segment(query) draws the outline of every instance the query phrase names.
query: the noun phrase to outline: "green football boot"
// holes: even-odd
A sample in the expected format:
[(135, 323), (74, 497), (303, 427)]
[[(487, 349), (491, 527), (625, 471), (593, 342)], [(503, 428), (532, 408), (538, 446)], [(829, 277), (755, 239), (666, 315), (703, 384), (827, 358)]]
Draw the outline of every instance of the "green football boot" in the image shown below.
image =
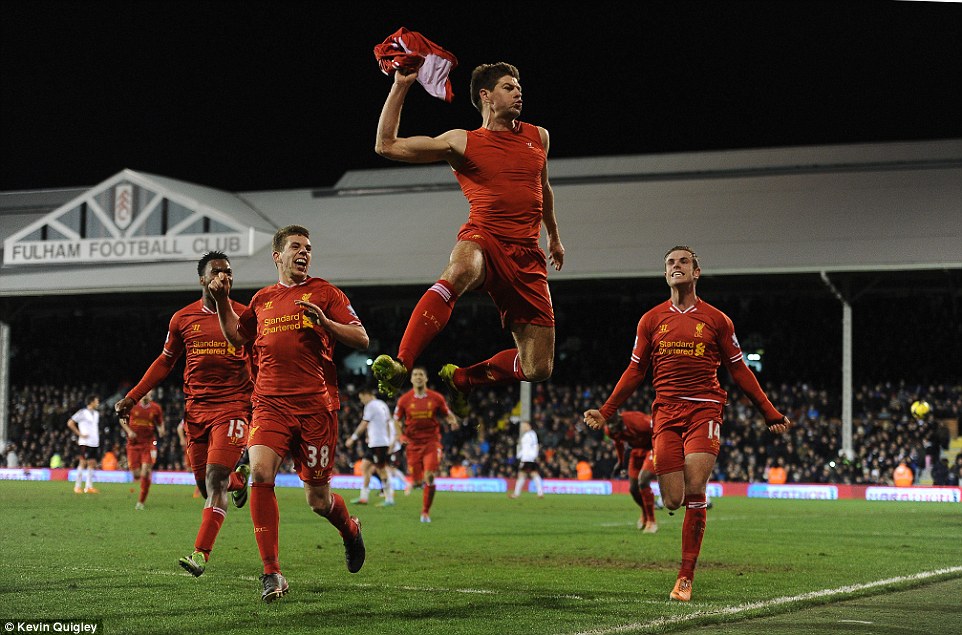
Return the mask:
[(374, 376), (378, 381), (378, 390), (384, 395), (389, 398), (395, 397), (400, 391), (408, 377), (409, 373), (405, 366), (388, 355), (382, 354), (375, 359), (372, 365), (372, 372)]
[(450, 406), (453, 413), (460, 418), (466, 417), (470, 413), (470, 408), (467, 397), (467, 393), (458, 390), (455, 386), (453, 378), (454, 373), (459, 367), (453, 364), (445, 364), (439, 372), (439, 377), (446, 383), (451, 393), (452, 397)]

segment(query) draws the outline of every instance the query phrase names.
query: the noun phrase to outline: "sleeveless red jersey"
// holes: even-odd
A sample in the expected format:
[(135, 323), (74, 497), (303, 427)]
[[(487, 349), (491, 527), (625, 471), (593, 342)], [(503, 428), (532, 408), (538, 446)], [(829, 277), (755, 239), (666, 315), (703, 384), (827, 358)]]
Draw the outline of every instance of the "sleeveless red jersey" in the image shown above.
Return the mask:
[(162, 409), (158, 403), (152, 401), (146, 407), (139, 401), (130, 409), (128, 424), (136, 434), (136, 438), (127, 440), (129, 446), (152, 446), (156, 440), (156, 428), (162, 424), (163, 418)]
[(325, 330), (316, 326), (293, 301), (298, 300), (310, 301), (320, 307), (329, 319), (344, 324), (362, 325), (346, 295), (339, 289), (323, 279), (311, 277), (301, 284), (286, 286), (279, 283), (262, 289), (256, 293), (246, 311), (240, 315), (239, 333), (244, 337), (255, 342), (253, 352), (257, 362), (257, 373), (254, 391), (254, 397), (283, 398), (292, 414), (336, 409), (337, 381), (333, 360), (334, 338)]
[(440, 442), (441, 438), (439, 418), (448, 416), (449, 410), (443, 395), (428, 388), (424, 396), (418, 397), (413, 389), (399, 397), (394, 414), (395, 418), (404, 422), (404, 433), (410, 440), (411, 444), (421, 444), (431, 442)]
[(639, 322), (631, 360), (643, 373), (651, 364), (656, 398), (680, 399), (696, 401), (711, 401), (726, 404), (727, 396), (718, 379), (718, 369), (723, 357), (730, 363), (742, 360), (742, 351), (735, 335), (732, 321), (723, 312), (699, 299), (693, 306), (684, 311), (675, 307), (669, 299), (644, 314)]
[(468, 222), (462, 229), (472, 225), (484, 229), (499, 239), (508, 242), (537, 245), (540, 236), (543, 207), (542, 176), (547, 158), (537, 126), (517, 122), (516, 129), (509, 131), (493, 131), (483, 128), (468, 132), (463, 165), (454, 173), (470, 206)]
[[(249, 401), (253, 384), (250, 374), (249, 359), (245, 348), (237, 349), (227, 342), (220, 327), (216, 312), (208, 310), (201, 299), (178, 311), (172, 316), (163, 354), (174, 359), (186, 352), (186, 363), (184, 373), (184, 392), (186, 399), (215, 403), (224, 403), (238, 401)], [(242, 313), (247, 307), (240, 303), (231, 301), (235, 312)]]

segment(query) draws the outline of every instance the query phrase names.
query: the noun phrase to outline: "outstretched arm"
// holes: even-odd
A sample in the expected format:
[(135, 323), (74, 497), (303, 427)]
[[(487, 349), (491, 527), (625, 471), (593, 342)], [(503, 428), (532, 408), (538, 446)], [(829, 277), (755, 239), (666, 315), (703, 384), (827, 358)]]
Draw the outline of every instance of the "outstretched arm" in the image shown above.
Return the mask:
[(626, 369), (605, 404), (599, 409), (590, 409), (584, 413), (584, 420), (586, 424), (595, 429), (600, 429), (607, 421), (631, 395), (643, 381), (647, 373), (647, 363), (643, 369), (638, 363), (632, 362)]
[(786, 432), (794, 425), (786, 416), (781, 414), (773, 405), (765, 394), (753, 372), (748, 367), (742, 359), (726, 366), (735, 382), (745, 393), (764, 417), (771, 432), (778, 433)]
[(174, 367), (179, 355), (168, 355), (162, 352), (150, 366), (138, 384), (131, 389), (125, 397), (116, 402), (115, 409), (122, 420), (127, 416), (130, 410), (141, 398), (165, 379)]
[(413, 163), (425, 163), (444, 161), (455, 164), (463, 154), (466, 141), (466, 134), (464, 130), (451, 130), (437, 137), (422, 136), (398, 137), (401, 110), (407, 93), (417, 77), (416, 71), (406, 74), (396, 70), (394, 82), (383, 106), (378, 123), (375, 150), (379, 155), (392, 160)]

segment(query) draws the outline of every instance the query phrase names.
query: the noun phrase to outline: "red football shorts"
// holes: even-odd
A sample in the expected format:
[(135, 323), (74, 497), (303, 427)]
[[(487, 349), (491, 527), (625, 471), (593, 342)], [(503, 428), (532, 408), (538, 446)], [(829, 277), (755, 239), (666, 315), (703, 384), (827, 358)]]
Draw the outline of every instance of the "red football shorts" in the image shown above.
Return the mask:
[(313, 413), (291, 414), (279, 404), (260, 398), (253, 411), (253, 417), (247, 446), (262, 445), (270, 448), (283, 459), (290, 451), (298, 475), (303, 482), (312, 485), (329, 485), (333, 472), (338, 431), (337, 413), (326, 409)]
[(482, 248), (485, 264), (485, 278), (482, 289), (488, 293), (499, 310), (503, 326), (507, 328), (512, 324), (530, 324), (552, 328), (555, 323), (551, 298), (547, 280), (547, 259), (540, 246), (526, 246), (499, 240), (484, 230), (464, 225), (458, 236), (458, 241), (473, 241)]
[(217, 464), (233, 469), (245, 449), (250, 417), (250, 409), (249, 402), (239, 402), (219, 404), (200, 404), (196, 402), (188, 402), (185, 411), (185, 433), (188, 439), (187, 452), (192, 471), (196, 474), (206, 472), (206, 464)]
[(653, 451), (641, 448), (633, 448), (629, 454), (628, 471), (628, 475), (630, 479), (637, 480), (642, 471), (654, 472), (654, 467), (652, 457)]
[(720, 433), (723, 408), (722, 404), (715, 402), (689, 401), (682, 400), (672, 401), (660, 401), (656, 400), (652, 406), (653, 426), (653, 460), (656, 474), (660, 475), (683, 470), (685, 463), (685, 456), (695, 453), (708, 453), (717, 456), (720, 448)]
[(441, 443), (435, 442), (416, 445), (410, 443), (406, 449), (406, 453), (408, 464), (408, 468), (415, 483), (419, 483), (423, 481), (426, 472), (431, 472), (436, 474), (439, 468), (442, 451)]
[(157, 452), (156, 446), (153, 441), (149, 444), (145, 444), (133, 445), (128, 443), (126, 452), (127, 456), (129, 470), (134, 471), (139, 469), (143, 465), (153, 466), (156, 462)]

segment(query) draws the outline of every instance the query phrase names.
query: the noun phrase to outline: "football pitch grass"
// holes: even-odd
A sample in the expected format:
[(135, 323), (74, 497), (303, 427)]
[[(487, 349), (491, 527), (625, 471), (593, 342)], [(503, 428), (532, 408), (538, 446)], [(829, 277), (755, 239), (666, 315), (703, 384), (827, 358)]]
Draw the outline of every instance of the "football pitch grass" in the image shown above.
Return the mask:
[[(277, 488), (281, 519), (281, 562), (291, 593), (269, 606), (260, 600), (260, 565), (248, 510), (230, 509), (205, 575), (194, 579), (177, 565), (177, 558), (191, 553), (203, 503), (185, 486), (153, 486), (145, 511), (135, 511), (130, 485), (100, 485), (100, 495), (74, 495), (71, 483), (0, 481), (0, 621), (81, 619), (99, 621), (98, 633), (240, 634), (263, 633), (503, 634), (508, 633), (597, 634), (693, 631), (709, 633), (959, 632), (962, 625), (962, 508), (956, 504), (718, 498), (709, 518), (690, 604), (667, 601), (678, 570), (682, 513), (657, 512), (660, 532), (649, 536), (635, 529), (638, 511), (628, 495), (600, 496), (557, 495), (539, 499), (528, 493), (518, 500), (492, 494), (437, 493), (430, 525), (419, 523), (420, 492), (398, 498), (396, 507), (349, 506), (362, 520), (368, 559), (360, 574), (347, 573), (340, 538), (329, 523), (309, 512), (300, 489)], [(339, 491), (349, 500), (354, 491)]]

